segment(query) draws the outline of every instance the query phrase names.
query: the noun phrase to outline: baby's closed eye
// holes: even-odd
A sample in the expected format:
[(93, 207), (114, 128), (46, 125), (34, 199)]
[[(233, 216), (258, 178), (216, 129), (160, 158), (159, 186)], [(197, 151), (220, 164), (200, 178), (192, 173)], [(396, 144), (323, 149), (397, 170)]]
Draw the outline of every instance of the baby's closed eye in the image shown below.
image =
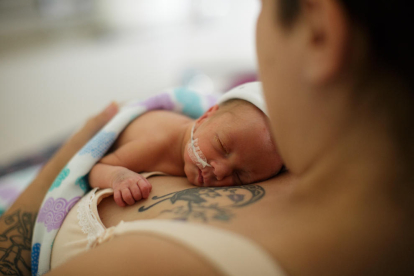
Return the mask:
[(221, 140), (218, 135), (215, 135), (215, 140), (217, 143), (219, 147), (223, 154), (228, 155), (229, 153), (229, 152), (226, 148)]

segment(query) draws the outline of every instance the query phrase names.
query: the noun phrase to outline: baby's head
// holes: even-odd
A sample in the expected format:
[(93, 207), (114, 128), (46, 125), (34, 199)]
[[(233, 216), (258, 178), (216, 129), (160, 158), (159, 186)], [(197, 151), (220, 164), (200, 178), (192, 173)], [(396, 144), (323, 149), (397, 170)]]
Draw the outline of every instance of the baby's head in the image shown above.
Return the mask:
[(249, 102), (238, 99), (234, 99), (212, 107), (196, 121), (193, 128), (192, 137), (188, 142), (184, 151), (185, 173), (191, 183), (198, 186), (227, 186), (249, 184), (267, 179), (279, 173), (283, 166), (282, 162), (272, 138), (267, 116), (258, 108)]

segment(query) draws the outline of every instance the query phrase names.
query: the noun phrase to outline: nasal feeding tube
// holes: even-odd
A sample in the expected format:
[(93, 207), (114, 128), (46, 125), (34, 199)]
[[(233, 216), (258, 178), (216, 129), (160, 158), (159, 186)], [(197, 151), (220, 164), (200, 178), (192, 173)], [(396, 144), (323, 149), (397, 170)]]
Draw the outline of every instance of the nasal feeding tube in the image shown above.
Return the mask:
[(211, 165), (207, 163), (207, 159), (206, 158), (202, 152), (198, 144), (198, 138), (194, 140), (193, 136), (195, 125), (196, 124), (194, 124), (191, 131), (191, 140), (187, 148), (187, 149), (189, 156), (193, 162), (196, 166), (203, 169), (206, 167), (211, 167)]

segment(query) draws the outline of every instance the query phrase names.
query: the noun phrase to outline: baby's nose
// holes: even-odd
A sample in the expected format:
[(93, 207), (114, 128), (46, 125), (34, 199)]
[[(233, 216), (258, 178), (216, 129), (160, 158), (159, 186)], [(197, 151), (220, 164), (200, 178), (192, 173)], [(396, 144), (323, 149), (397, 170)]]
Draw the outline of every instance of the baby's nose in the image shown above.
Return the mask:
[(228, 164), (222, 163), (218, 163), (212, 162), (212, 164), (213, 172), (215, 176), (217, 181), (221, 181), (222, 180), (228, 176), (232, 174), (232, 170), (230, 166)]

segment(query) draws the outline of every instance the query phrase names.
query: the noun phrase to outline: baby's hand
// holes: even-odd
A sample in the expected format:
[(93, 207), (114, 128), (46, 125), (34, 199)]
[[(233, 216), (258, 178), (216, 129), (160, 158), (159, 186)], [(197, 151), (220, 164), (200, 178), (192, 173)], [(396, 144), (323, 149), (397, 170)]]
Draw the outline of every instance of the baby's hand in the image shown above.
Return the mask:
[(125, 168), (120, 168), (116, 175), (112, 185), (114, 192), (114, 199), (117, 204), (122, 207), (125, 207), (127, 202), (128, 205), (132, 205), (139, 200), (148, 198), (150, 191), (151, 193), (152, 185), (144, 177), (139, 174), (129, 170)]

